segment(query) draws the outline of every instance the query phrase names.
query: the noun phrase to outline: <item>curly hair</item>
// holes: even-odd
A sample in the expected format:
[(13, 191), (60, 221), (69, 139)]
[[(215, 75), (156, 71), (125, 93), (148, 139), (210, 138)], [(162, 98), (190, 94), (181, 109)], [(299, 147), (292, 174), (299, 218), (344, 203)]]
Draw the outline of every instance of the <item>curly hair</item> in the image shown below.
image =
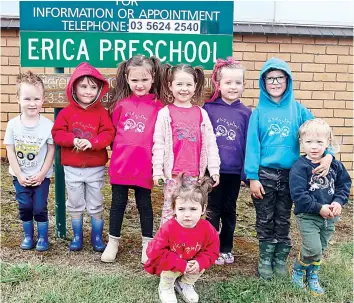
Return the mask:
[(24, 83), (35, 86), (38, 86), (42, 88), (44, 95), (44, 85), (43, 81), (39, 76), (35, 74), (30, 71), (28, 71), (24, 73), (20, 73), (17, 77), (16, 81), (17, 85), (17, 96), (19, 96), (20, 89), (22, 84)]

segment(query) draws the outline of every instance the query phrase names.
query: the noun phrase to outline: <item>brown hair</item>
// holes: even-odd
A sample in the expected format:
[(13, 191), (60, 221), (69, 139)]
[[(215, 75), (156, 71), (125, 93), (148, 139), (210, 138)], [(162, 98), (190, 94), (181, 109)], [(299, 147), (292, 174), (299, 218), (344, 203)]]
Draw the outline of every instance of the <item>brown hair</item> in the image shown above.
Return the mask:
[(177, 183), (178, 185), (171, 197), (171, 206), (174, 211), (176, 204), (176, 199), (179, 198), (185, 200), (191, 200), (200, 204), (203, 210), (206, 209), (207, 204), (208, 200), (208, 193), (212, 191), (213, 180), (209, 177), (206, 176), (198, 179), (196, 182), (192, 182), (188, 181), (188, 179), (185, 174), (180, 174), (177, 178)]
[(26, 83), (33, 86), (37, 86), (41, 87), (43, 91), (43, 96), (44, 94), (44, 85), (42, 80), (39, 76), (35, 74), (30, 71), (27, 71), (27, 72), (19, 74), (17, 77), (16, 81), (17, 85), (17, 96), (19, 96), (19, 94), (21, 86), (22, 83)]
[(228, 57), (227, 60), (219, 59), (217, 59), (216, 63), (215, 63), (211, 79), (212, 85), (212, 89), (211, 98), (206, 102), (211, 102), (218, 98), (220, 94), (219, 91), (219, 85), (221, 78), (221, 73), (224, 68), (235, 69), (241, 69), (243, 72), (243, 83), (245, 80), (245, 69), (241, 64), (238, 60), (237, 62), (233, 57)]
[(185, 64), (179, 64), (175, 66), (168, 64), (164, 64), (161, 69), (161, 78), (165, 81), (162, 81), (161, 86), (161, 90), (160, 97), (164, 104), (173, 104), (174, 100), (173, 96), (169, 88), (169, 86), (172, 82), (176, 73), (182, 71), (187, 73), (193, 76), (193, 80), (196, 85), (195, 93), (191, 102), (194, 105), (201, 105), (202, 103), (203, 91), (205, 79), (204, 73), (202, 67), (197, 67), (193, 68), (191, 65)]
[(120, 63), (117, 69), (116, 76), (116, 84), (111, 93), (113, 96), (112, 100), (109, 103), (109, 109), (111, 113), (115, 106), (116, 102), (121, 100), (130, 96), (132, 92), (127, 81), (127, 77), (129, 74), (129, 69), (132, 67), (145, 67), (151, 75), (153, 79), (153, 83), (150, 92), (155, 94), (156, 98), (159, 99), (160, 83), (160, 68), (161, 64), (159, 59), (155, 56), (151, 56), (150, 58), (140, 54), (138, 54), (127, 60)]

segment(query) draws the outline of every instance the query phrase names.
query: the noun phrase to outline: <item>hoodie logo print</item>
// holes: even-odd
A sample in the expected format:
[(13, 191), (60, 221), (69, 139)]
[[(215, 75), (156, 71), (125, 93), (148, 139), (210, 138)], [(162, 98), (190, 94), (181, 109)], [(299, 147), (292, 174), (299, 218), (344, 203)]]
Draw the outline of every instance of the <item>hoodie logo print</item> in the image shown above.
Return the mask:
[(327, 189), (328, 187), (328, 193), (329, 195), (333, 195), (334, 193), (334, 179), (330, 179), (332, 180), (330, 182), (327, 177), (320, 177), (317, 175), (312, 175), (309, 184), (310, 186), (309, 191), (314, 191), (318, 190)]
[(197, 128), (198, 128), (196, 124), (188, 125), (184, 123), (176, 123), (176, 130), (178, 138), (178, 140), (188, 139), (190, 142), (196, 142), (197, 140)]
[(132, 119), (127, 119), (124, 123), (124, 131), (134, 130), (135, 128), (135, 132), (143, 133), (145, 128), (145, 124), (142, 122), (140, 122), (136, 123), (136, 121)]
[(228, 131), (226, 127), (223, 125), (218, 125), (215, 130), (215, 133), (216, 137), (226, 137), (226, 140), (233, 141), (235, 140), (236, 136), (236, 132), (232, 129), (231, 129)]
[(91, 139), (93, 136), (91, 132), (84, 132), (80, 129), (78, 128), (74, 128), (72, 131), (74, 134), (76, 138), (83, 139)]
[(268, 135), (271, 136), (279, 135), (281, 137), (288, 137), (290, 133), (290, 131), (289, 127), (285, 126), (281, 127), (277, 124), (271, 124), (268, 129)]

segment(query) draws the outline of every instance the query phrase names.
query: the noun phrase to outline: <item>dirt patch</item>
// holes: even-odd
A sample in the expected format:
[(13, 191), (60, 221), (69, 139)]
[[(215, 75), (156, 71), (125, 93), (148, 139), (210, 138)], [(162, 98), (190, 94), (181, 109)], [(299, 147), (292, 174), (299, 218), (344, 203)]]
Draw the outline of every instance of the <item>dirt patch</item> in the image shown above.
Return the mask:
[[(140, 263), (141, 243), (141, 236), (138, 212), (135, 203), (133, 192), (129, 193), (129, 200), (123, 224), (122, 237), (117, 262), (110, 264), (105, 264), (100, 261), (100, 253), (93, 252), (90, 243), (90, 225), (88, 216), (84, 216), (84, 249), (79, 252), (69, 252), (68, 247), (72, 236), (70, 219), (67, 215), (67, 223), (66, 221), (68, 239), (64, 240), (55, 237), (55, 212), (54, 181), (50, 187), (50, 194), (48, 203), (50, 226), (50, 248), (48, 252), (40, 253), (34, 250), (26, 251), (21, 250), (19, 246), (22, 239), (22, 231), (18, 214), (17, 203), (11, 177), (7, 171), (8, 164), (2, 160), (1, 167), (1, 260), (5, 262), (16, 263), (29, 262), (33, 264), (45, 263), (57, 266), (67, 266), (91, 272), (104, 273), (112, 273), (112, 271), (128, 271), (144, 275), (143, 267)], [(258, 257), (258, 243), (255, 230), (255, 211), (247, 188), (242, 188), (237, 204), (237, 224), (234, 241), (235, 264), (225, 266), (215, 266), (210, 270), (208, 279), (215, 280), (223, 280), (237, 273), (247, 276), (256, 275), (256, 261)], [(341, 219), (336, 226), (336, 232), (330, 244), (353, 241), (353, 206), (350, 202), (345, 208)], [(157, 230), (159, 222), (163, 200), (163, 195), (161, 189), (155, 189), (152, 194), (154, 213), (155, 230)], [(104, 216), (105, 220), (105, 234), (108, 234), (108, 222), (111, 197), (111, 189), (107, 178), (103, 191), (105, 202)], [(299, 252), (300, 238), (292, 215), (291, 234), (294, 248), (291, 253), (292, 258)]]

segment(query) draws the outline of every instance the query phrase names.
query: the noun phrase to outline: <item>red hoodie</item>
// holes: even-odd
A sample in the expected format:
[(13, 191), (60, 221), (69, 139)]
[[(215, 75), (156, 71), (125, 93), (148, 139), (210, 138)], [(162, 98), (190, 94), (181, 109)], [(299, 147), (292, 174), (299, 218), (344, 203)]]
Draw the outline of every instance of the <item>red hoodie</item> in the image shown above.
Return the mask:
[(111, 184), (140, 186), (151, 190), (153, 186), (152, 175), (152, 155), (153, 137), (154, 129), (158, 111), (162, 108), (161, 102), (157, 100), (154, 94), (148, 94), (140, 97), (134, 95), (120, 101), (113, 111), (112, 118), (113, 124), (116, 129), (116, 135), (112, 147), (112, 153), (109, 170), (110, 180)]
[[(84, 61), (83, 63), (79, 64), (71, 77), (66, 90), (67, 97), (70, 103), (67, 107), (61, 110), (55, 121), (52, 131), (52, 135), (55, 143), (61, 147), (61, 164), (74, 167), (93, 167), (102, 166), (106, 164), (108, 160), (108, 156), (106, 147), (110, 145), (114, 137), (115, 131), (108, 113), (106, 109), (101, 105), (100, 101), (102, 97), (108, 90), (109, 84), (99, 71)], [(92, 76), (102, 81), (103, 85), (100, 89), (97, 97), (95, 101), (85, 108), (76, 102), (73, 96), (73, 86), (76, 80), (83, 76)], [(73, 142), (75, 138), (86, 139), (91, 143), (92, 148), (85, 151), (81, 151), (74, 149), (74, 144)]]

